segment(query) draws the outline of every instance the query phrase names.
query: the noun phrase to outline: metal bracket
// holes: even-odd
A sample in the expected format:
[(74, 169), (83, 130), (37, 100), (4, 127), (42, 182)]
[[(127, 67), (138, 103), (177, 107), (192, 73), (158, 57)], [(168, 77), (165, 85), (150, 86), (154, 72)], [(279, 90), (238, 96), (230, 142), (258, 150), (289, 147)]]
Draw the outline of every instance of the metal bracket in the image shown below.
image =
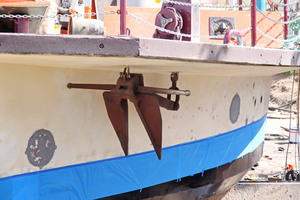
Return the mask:
[[(172, 83), (172, 87), (169, 89), (149, 87), (144, 87), (143, 74), (138, 74), (130, 73), (127, 66), (122, 73), (121, 73), (116, 85), (98, 84), (78, 84), (68, 83), (67, 87), (70, 88), (91, 89), (102, 90), (110, 90), (103, 93), (105, 104), (109, 118), (120, 141), (123, 150), (126, 156), (128, 155), (128, 104), (127, 100), (130, 100), (135, 106), (137, 112), (146, 130), (154, 148), (159, 159), (161, 159), (162, 147), (162, 119), (159, 106), (166, 109), (175, 111), (179, 109), (179, 95), (190, 96), (190, 90), (180, 90), (175, 86), (178, 79), (178, 73), (172, 73), (171, 77)], [(176, 101), (171, 100), (171, 95), (176, 95)], [(167, 98), (163, 97), (157, 94), (167, 94)]]

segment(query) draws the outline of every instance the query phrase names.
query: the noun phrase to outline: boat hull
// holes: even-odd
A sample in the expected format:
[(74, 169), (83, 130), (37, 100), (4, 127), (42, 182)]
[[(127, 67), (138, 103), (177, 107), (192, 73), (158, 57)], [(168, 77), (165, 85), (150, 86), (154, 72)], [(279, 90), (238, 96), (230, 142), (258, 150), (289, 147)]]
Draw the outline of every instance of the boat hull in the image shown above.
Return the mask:
[[(1, 196), (5, 199), (17, 199), (21, 197), (31, 199), (94, 199), (112, 196), (119, 194), (128, 193), (121, 196), (111, 197), (113, 199), (137, 199), (163, 195), (177, 191), (183, 190), (182, 195), (192, 195), (203, 198), (225, 192), (234, 184), (238, 181), (245, 172), (258, 161), (261, 156), (262, 144), (264, 137), (266, 116), (257, 121), (235, 130), (215, 136), (182, 144), (164, 148), (162, 153), (163, 159), (158, 160), (154, 151), (150, 151), (137, 154), (98, 161), (45, 170), (8, 177), (0, 179), (1, 190)], [(158, 189), (158, 193), (152, 192)]]
[[(23, 38), (29, 48), (16, 48), (8, 43), (15, 37), (10, 35), (1, 43), (5, 53), (1, 54), (0, 71), (0, 106), (1, 113), (0, 140), (0, 197), (4, 199), (93, 199), (111, 197), (121, 194), (129, 194), (133, 191), (145, 191), (158, 185), (174, 182), (185, 185), (183, 180), (196, 177), (195, 182), (203, 186), (201, 190), (219, 193), (227, 190), (259, 158), (253, 157), (244, 168), (237, 170), (235, 174), (226, 171), (232, 163), (239, 162), (248, 155), (254, 154), (260, 147), (264, 139), (264, 131), (272, 74), (291, 69), (289, 58), (293, 56), (292, 52), (273, 51), (283, 58), (275, 61), (268, 56), (270, 51), (222, 46), (199, 45), (192, 43), (181, 43), (161, 40), (118, 38), (81, 38), (59, 37), (21, 36), (16, 41)], [(101, 91), (67, 89), (67, 83), (76, 83), (115, 84), (125, 65), (130, 65), (131, 72), (143, 74), (145, 86), (167, 88), (171, 86), (170, 76), (171, 72), (179, 72), (178, 88), (191, 91), (190, 97), (180, 97), (180, 107), (178, 111), (160, 109), (162, 118), (162, 160), (158, 159), (145, 129), (133, 105), (129, 102), (129, 156), (125, 157), (118, 138), (108, 117)], [(196, 178), (209, 175), (211, 170), (216, 170), (216, 175), (229, 173), (226, 177), (220, 177), (220, 181), (211, 182)], [(37, 143), (43, 142), (44, 137), (51, 152), (43, 151), (42, 156), (36, 156), (39, 150)], [(28, 44), (36, 38), (42, 44), (42, 53)], [(160, 48), (166, 44), (180, 47), (178, 51), (166, 51)], [(266, 59), (267, 65), (259, 66), (257, 58)], [(52, 45), (57, 39), (62, 42), (54, 44), (65, 44), (59, 48)], [(105, 48), (99, 51), (99, 43), (104, 44)], [(97, 48), (90, 48), (97, 40)], [(176, 59), (178, 53), (182, 54), (180, 59)], [(277, 67), (278, 63), (288, 68)], [(202, 51), (209, 47), (211, 51)], [(187, 52), (196, 53), (196, 57)], [(217, 171), (224, 166), (225, 170)], [(166, 193), (153, 194), (160, 196)], [(251, 56), (244, 56), (251, 52)]]

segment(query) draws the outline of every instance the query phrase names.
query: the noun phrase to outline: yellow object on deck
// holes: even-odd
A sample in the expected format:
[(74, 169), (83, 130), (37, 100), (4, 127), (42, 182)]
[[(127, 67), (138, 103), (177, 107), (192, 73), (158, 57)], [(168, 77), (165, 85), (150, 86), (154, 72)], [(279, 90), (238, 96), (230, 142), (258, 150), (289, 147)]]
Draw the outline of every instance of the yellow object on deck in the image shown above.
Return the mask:
[(57, 24), (55, 25), (54, 34), (60, 34), (61, 32), (61, 26), (63, 25), (59, 24)]

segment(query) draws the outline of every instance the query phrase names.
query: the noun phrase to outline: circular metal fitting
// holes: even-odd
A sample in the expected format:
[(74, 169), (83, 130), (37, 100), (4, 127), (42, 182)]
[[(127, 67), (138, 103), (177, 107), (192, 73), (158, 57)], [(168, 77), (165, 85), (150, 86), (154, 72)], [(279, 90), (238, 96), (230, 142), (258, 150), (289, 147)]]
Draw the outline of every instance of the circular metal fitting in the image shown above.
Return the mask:
[[(170, 7), (165, 7), (167, 8), (163, 8), (157, 15), (155, 21), (155, 25), (168, 30), (178, 32), (183, 28), (183, 19), (180, 13), (174, 8)], [(160, 36), (160, 38), (165, 38), (170, 35), (173, 35), (160, 30), (157, 30)]]

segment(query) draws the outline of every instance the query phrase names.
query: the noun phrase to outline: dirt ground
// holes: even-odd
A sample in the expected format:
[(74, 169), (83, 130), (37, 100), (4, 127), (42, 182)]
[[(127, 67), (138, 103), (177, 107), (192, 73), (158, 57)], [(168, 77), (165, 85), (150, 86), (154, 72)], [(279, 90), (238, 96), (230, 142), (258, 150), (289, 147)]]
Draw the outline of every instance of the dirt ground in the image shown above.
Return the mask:
[[(275, 109), (269, 110), (268, 114), (264, 149), (263, 156), (256, 167), (253, 167), (244, 177), (242, 181), (279, 181), (284, 178), (286, 162), (293, 165), (296, 170), (299, 169), (298, 144), (290, 144), (289, 133), (288, 129), (297, 127), (297, 117), (296, 113), (298, 109), (297, 106), (297, 102), (293, 103), (292, 108), (291, 121), (290, 118), (290, 105), (280, 107), (289, 103), (291, 100), (292, 87), (293, 89), (293, 100), (297, 100), (298, 90), (298, 74), (295, 75), (294, 89), (293, 86), (293, 75), (281, 74), (274, 76), (271, 88), (269, 108), (276, 108), (281, 107), (282, 110)], [(285, 159), (287, 154), (287, 160)]]

